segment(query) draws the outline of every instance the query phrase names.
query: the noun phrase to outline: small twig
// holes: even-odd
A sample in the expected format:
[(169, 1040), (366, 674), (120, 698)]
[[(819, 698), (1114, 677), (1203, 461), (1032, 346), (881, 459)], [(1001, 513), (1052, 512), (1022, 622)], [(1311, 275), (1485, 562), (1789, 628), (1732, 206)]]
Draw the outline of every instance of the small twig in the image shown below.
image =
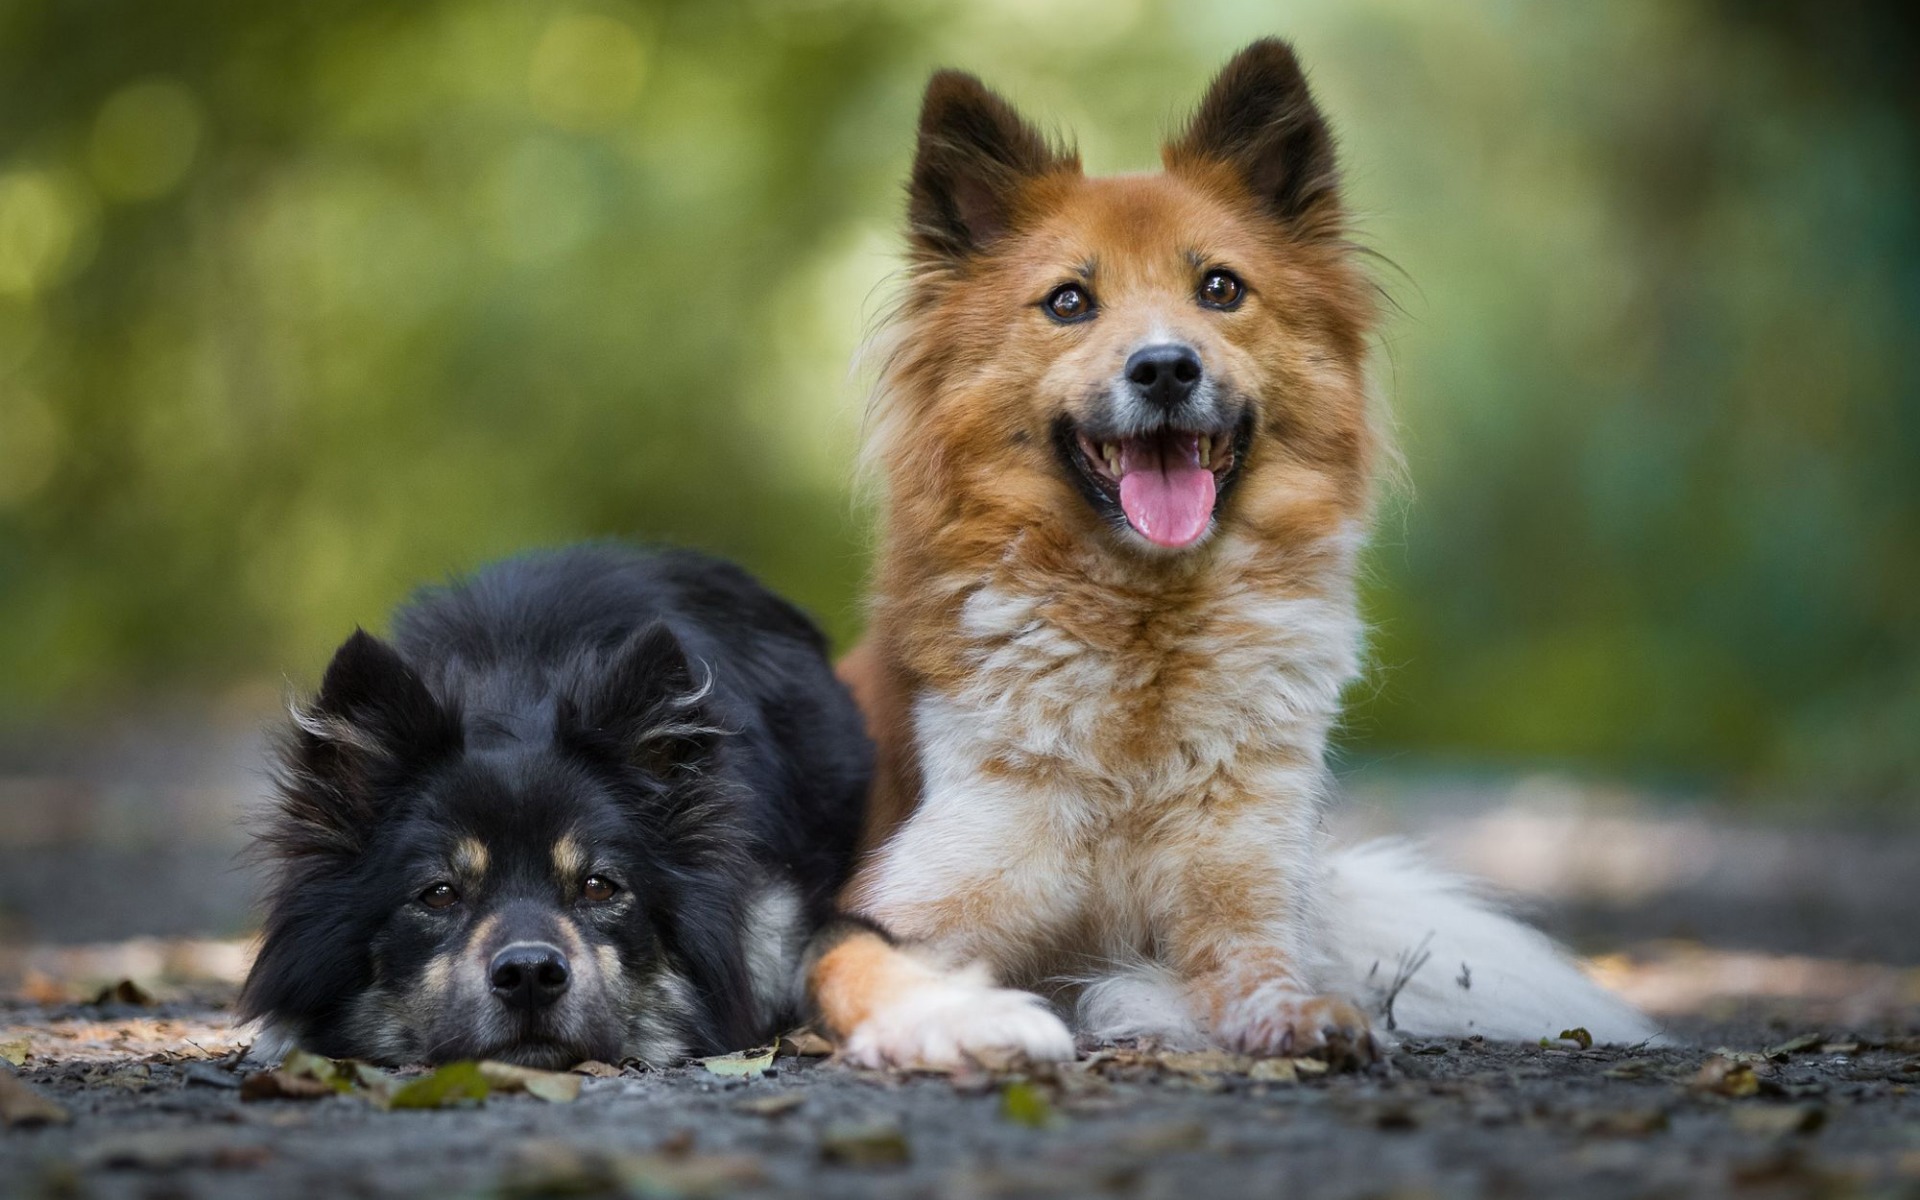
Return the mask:
[(1413, 950), (1402, 952), (1398, 960), (1394, 977), (1382, 1000), (1382, 1012), (1385, 1028), (1390, 1032), (1397, 1030), (1393, 1009), (1399, 994), (1411, 979), (1432, 958), (1428, 947), (1434, 934), (1430, 931)]

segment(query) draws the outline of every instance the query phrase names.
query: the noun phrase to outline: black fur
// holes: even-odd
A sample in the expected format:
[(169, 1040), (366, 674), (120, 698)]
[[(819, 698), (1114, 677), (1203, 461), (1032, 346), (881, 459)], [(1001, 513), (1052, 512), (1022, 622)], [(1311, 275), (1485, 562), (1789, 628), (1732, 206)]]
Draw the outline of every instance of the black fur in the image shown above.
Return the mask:
[[(801, 918), (781, 947), (782, 963), (797, 968), (805, 936), (823, 926), (852, 864), (872, 754), (852, 698), (832, 674), (821, 634), (804, 616), (734, 566), (691, 553), (596, 545), (508, 560), (451, 586), (423, 591), (396, 615), (392, 645), (359, 631), (338, 650), (313, 705), (297, 715), (281, 755), (278, 810), (260, 840), (277, 867), (261, 951), (241, 998), (244, 1011), (319, 1053), (384, 1061), (434, 1061), (478, 1055), (553, 1066), (592, 1057), (659, 1060), (753, 1045), (796, 1016), (797, 992), (785, 970), (772, 988), (748, 969), (749, 922), (757, 903), (785, 888)], [(490, 990), (486, 959), (503, 940), (568, 949), (575, 984), (550, 1013), (514, 1010)], [(591, 902), (582, 879), (594, 873), (619, 885), (610, 901)], [(459, 898), (442, 910), (425, 903), (426, 890), (445, 881)], [(563, 877), (559, 844), (580, 851), (579, 877)]]

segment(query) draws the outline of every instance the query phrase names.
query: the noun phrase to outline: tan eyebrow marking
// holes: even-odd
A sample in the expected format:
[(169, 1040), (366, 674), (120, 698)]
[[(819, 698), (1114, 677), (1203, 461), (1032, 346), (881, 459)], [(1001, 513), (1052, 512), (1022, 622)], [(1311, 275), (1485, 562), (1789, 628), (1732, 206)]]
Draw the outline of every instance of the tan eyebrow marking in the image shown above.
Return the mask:
[(456, 843), (452, 856), (453, 865), (456, 871), (464, 875), (475, 878), (484, 876), (489, 866), (490, 856), (486, 845), (474, 837), (466, 837)]
[(552, 858), (557, 875), (562, 880), (570, 883), (576, 882), (587, 866), (584, 852), (570, 835), (564, 835), (553, 844)]

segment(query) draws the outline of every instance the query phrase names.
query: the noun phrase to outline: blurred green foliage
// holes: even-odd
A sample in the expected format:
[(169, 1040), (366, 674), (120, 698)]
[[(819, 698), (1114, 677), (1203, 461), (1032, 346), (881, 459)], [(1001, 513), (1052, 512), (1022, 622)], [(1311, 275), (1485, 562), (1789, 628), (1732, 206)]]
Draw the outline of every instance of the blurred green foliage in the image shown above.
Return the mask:
[(1379, 670), (1357, 698), (1348, 741), (1366, 751), (1585, 761), (1609, 769), (1691, 772), (1821, 797), (1910, 797), (1920, 773), (1920, 197), (1913, 38), (1899, 6), (1641, 0), (1605, 5), (1306, 0), (1294, 4), (867, 0), (663, 4), (338, 0), (10, 0), (0, 7), (0, 711), (17, 724), (280, 676), (308, 680), (353, 623), (377, 624), (411, 585), (526, 545), (613, 533), (697, 544), (742, 558), (849, 638), (857, 631), (867, 526), (848, 489), (861, 389), (846, 365), (888, 293), (917, 90), (933, 65), (970, 66), (1077, 140), (1094, 170), (1140, 169), (1225, 55), (1262, 33), (1293, 36), (1340, 131), (1363, 239), (1395, 263), (1380, 379), (1398, 414), (1411, 482), (1386, 504), (1369, 585)]

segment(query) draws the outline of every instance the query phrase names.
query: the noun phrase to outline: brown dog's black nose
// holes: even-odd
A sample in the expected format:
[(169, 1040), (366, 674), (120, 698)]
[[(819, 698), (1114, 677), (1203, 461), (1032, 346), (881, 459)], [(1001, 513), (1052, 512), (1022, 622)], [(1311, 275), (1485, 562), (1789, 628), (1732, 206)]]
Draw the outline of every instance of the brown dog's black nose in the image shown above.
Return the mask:
[(556, 947), (542, 943), (517, 943), (499, 951), (490, 964), (490, 980), (494, 994), (508, 1006), (532, 1011), (551, 1005), (568, 989), (571, 973), (566, 958)]
[(1175, 343), (1162, 343), (1141, 348), (1131, 355), (1125, 364), (1125, 376), (1140, 397), (1155, 408), (1175, 409), (1187, 401), (1204, 374), (1198, 354), (1187, 346)]

